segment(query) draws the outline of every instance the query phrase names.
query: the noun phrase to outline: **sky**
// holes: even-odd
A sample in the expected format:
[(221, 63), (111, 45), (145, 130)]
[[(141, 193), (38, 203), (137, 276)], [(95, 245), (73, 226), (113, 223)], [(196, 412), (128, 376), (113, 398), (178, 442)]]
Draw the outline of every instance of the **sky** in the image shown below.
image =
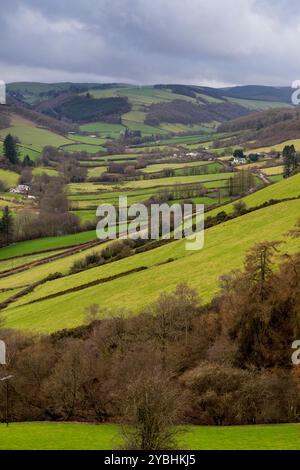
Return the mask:
[(62, 81), (83, 82), (117, 82), (139, 84), (170, 83), (180, 83), (211, 86), (226, 86), (242, 84), (287, 85), (300, 78), (299, 46), (300, 42), (300, 0), (0, 0), (0, 79), (10, 82), (15, 81), (32, 81), (55, 82)]

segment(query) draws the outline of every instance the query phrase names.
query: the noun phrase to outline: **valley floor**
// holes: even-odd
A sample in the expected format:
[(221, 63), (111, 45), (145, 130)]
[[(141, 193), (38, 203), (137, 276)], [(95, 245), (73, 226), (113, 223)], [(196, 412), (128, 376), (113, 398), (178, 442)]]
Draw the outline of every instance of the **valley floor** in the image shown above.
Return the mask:
[[(112, 450), (120, 448), (120, 426), (113, 424), (96, 425), (92, 424), (60, 423), (39, 422), (41, 423), (11, 423), (8, 428), (4, 424), (0, 424), (0, 450)], [(234, 426), (230, 427), (200, 426), (186, 426), (179, 430), (178, 449), (191, 450), (300, 450), (300, 424), (280, 424), (274, 425)]]

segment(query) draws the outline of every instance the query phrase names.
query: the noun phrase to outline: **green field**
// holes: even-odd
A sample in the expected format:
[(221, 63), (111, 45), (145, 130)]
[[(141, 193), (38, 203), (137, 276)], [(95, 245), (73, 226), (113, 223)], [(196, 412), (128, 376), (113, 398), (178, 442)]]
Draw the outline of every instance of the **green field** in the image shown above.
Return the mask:
[(95, 144), (94, 145), (82, 143), (79, 142), (77, 143), (65, 145), (62, 147), (64, 151), (71, 152), (86, 152), (90, 154), (94, 154), (96, 153), (105, 151), (105, 148), (99, 145)]
[(53, 250), (45, 253), (35, 254), (13, 258), (4, 259), (0, 259), (0, 271), (3, 271), (16, 268), (17, 267), (25, 265), (25, 264), (47, 258), (50, 256), (60, 253), (65, 250)]
[(123, 190), (132, 189), (143, 189), (161, 187), (167, 187), (168, 186), (211, 182), (213, 187), (216, 181), (216, 183), (224, 182), (234, 174), (226, 171), (226, 173), (220, 173), (200, 175), (185, 176), (181, 176), (158, 178), (144, 180), (130, 181), (123, 183), (106, 184), (96, 183), (72, 183), (68, 185), (68, 191), (69, 195), (89, 193), (95, 193), (102, 190), (106, 190), (109, 191), (115, 189)]
[(4, 170), (0, 168), (0, 182), (1, 180), (4, 184), (4, 187), (7, 189), (13, 187), (14, 187), (17, 185), (20, 175), (14, 172), (8, 170)]
[(263, 173), (268, 176), (280, 175), (283, 174), (283, 169), (284, 169), (283, 165), (278, 166), (265, 168), (262, 169), (262, 171)]
[[(295, 198), (300, 196), (300, 173), (290, 178), (281, 180), (277, 184), (271, 185), (256, 192), (241, 199), (245, 202), (248, 209), (258, 206), (272, 199), (278, 200), (288, 198)], [(233, 211), (234, 207), (234, 203), (230, 203), (220, 208), (215, 209), (209, 212), (209, 216), (215, 216), (218, 212), (223, 211), (229, 214)]]
[(58, 171), (52, 168), (44, 167), (37, 167), (32, 170), (32, 174), (35, 176), (42, 175), (42, 174), (46, 174), (49, 176), (59, 176), (60, 174)]
[(268, 178), (271, 182), (275, 183), (281, 181), (283, 179), (283, 175), (282, 174), (280, 175), (276, 175), (268, 176)]
[(93, 178), (100, 177), (105, 171), (106, 173), (107, 167), (105, 166), (99, 166), (97, 167), (89, 168), (88, 170), (87, 177), (89, 178)]
[(106, 142), (106, 140), (104, 139), (99, 138), (95, 137), (73, 134), (71, 135), (70, 136), (71, 140), (77, 142), (87, 144), (96, 145), (100, 145), (100, 146)]
[(300, 139), (294, 139), (292, 140), (284, 141), (284, 142), (276, 144), (266, 147), (262, 147), (254, 149), (251, 149), (251, 152), (269, 152), (272, 150), (274, 150), (278, 152), (282, 152), (285, 146), (290, 145), (294, 145), (296, 150), (299, 151), (300, 149)]
[[(4, 424), (0, 424), (0, 450), (115, 450), (121, 447), (122, 441), (119, 426), (114, 424), (103, 424), (99, 425), (91, 424), (37, 422), (33, 423), (11, 423), (7, 429)], [(178, 429), (178, 449), (187, 450), (300, 450), (299, 437), (300, 433), (299, 424), (283, 424), (279, 425), (237, 426), (228, 427), (202, 426), (185, 426)]]
[(17, 243), (4, 248), (0, 248), (0, 259), (6, 259), (12, 257), (24, 255), (46, 250), (54, 250), (62, 247), (66, 247), (79, 244), (85, 243), (96, 239), (96, 235), (94, 230), (90, 231), (82, 232), (75, 234), (59, 236), (60, 237), (48, 237), (42, 238), (35, 240), (31, 240)]
[(125, 129), (123, 125), (117, 124), (111, 124), (103, 122), (95, 122), (93, 123), (85, 124), (80, 126), (80, 130), (84, 132), (95, 132), (100, 134), (101, 135), (106, 136), (111, 135), (109, 136), (119, 137), (120, 133), (125, 131)]
[[(143, 173), (152, 173), (159, 172), (165, 169), (175, 169), (173, 170), (191, 167), (207, 166), (208, 170), (210, 170), (213, 168), (222, 168), (222, 164), (216, 164), (206, 161), (196, 161), (194, 162), (172, 163), (167, 163), (148, 165), (144, 170), (143, 168)], [(210, 171), (207, 172), (210, 173)]]
[(70, 140), (60, 135), (54, 133), (46, 129), (34, 127), (34, 124), (27, 121), (26, 123), (22, 122), (22, 124), (15, 125), (9, 128), (4, 129), (0, 130), (0, 138), (4, 139), (7, 134), (11, 134), (19, 139), (21, 143), (34, 151), (40, 151), (45, 146), (49, 145), (57, 147), (70, 143)]

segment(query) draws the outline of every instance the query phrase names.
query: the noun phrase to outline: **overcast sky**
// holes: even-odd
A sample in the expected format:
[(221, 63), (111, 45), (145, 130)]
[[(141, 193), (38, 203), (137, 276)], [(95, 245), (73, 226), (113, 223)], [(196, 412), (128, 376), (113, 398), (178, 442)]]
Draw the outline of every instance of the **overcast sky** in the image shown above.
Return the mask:
[(0, 0), (0, 79), (7, 81), (67, 81), (126, 82), (141, 84), (158, 83), (184, 83), (217, 86), (236, 84), (258, 84), (289, 85), (300, 76), (299, 46), (300, 42), (300, 0)]

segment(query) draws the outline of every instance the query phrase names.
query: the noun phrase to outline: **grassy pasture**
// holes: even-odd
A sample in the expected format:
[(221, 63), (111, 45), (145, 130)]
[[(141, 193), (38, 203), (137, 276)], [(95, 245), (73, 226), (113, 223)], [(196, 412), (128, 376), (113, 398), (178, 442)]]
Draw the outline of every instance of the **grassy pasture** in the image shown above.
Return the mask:
[(20, 146), (18, 143), (17, 148), (19, 155), (19, 157), (22, 161), (27, 155), (31, 158), (30, 159), (34, 161), (38, 159), (41, 153), (40, 152), (40, 151), (35, 150), (32, 148), (31, 148), (21, 145)]
[[(38, 287), (35, 291), (20, 299), (18, 303), (11, 306), (4, 311), (7, 327), (30, 329), (41, 331), (54, 331), (62, 328), (76, 326), (82, 322), (85, 308), (91, 304), (91, 299), (105, 308), (125, 307), (135, 312), (156, 298), (160, 291), (174, 289), (177, 284), (185, 280), (198, 290), (205, 302), (218, 292), (218, 280), (220, 275), (242, 266), (246, 251), (258, 241), (284, 239), (288, 230), (293, 227), (299, 216), (300, 201), (296, 200), (283, 203), (256, 211), (206, 230), (205, 235), (205, 245), (203, 250), (192, 252), (185, 249), (185, 240), (178, 240), (145, 253), (138, 254), (100, 267), (66, 277), (63, 282), (55, 280)], [(78, 292), (63, 293), (67, 289), (74, 289), (94, 281), (121, 274), (143, 266), (149, 269), (127, 275), (105, 283), (82, 289)], [(291, 253), (299, 249), (300, 240), (288, 238), (283, 250)], [(4, 279), (4, 287), (12, 287), (24, 283), (24, 272), (14, 279)], [(59, 296), (50, 299), (41, 300), (46, 296), (55, 294)], [(42, 299), (35, 303), (26, 305), (29, 301)], [(174, 262), (165, 263), (172, 257)], [(32, 269), (30, 280), (34, 275), (34, 269)]]
[(70, 143), (61, 147), (64, 150), (68, 152), (86, 152), (90, 154), (94, 154), (101, 151), (105, 151), (105, 148), (101, 146), (96, 144), (94, 145), (82, 143), (78, 142), (79, 143)]
[(59, 176), (60, 174), (56, 169), (45, 167), (37, 167), (32, 170), (32, 174), (35, 176), (38, 176), (44, 174), (44, 173), (50, 176)]
[(48, 237), (42, 238), (35, 240), (31, 240), (17, 243), (4, 248), (0, 248), (0, 260), (6, 259), (12, 257), (35, 253), (40, 251), (49, 250), (54, 250), (63, 247), (73, 246), (72, 245), (85, 243), (96, 239), (96, 235), (94, 230), (90, 231), (82, 232), (75, 234), (68, 235), (64, 235), (59, 237)]
[(139, 131), (144, 135), (148, 135), (165, 134), (168, 132), (164, 130), (157, 127), (150, 126), (141, 122), (136, 122), (129, 120), (122, 119), (122, 122), (124, 126), (128, 127), (130, 131)]
[(283, 165), (278, 166), (265, 168), (262, 171), (263, 173), (268, 176), (279, 175), (283, 174), (283, 169), (284, 169)]
[(14, 172), (9, 170), (5, 170), (0, 168), (0, 182), (1, 180), (4, 184), (4, 187), (7, 189), (13, 187), (17, 185), (20, 175)]
[(233, 176), (233, 173), (226, 172), (228, 173), (220, 173), (203, 175), (183, 176), (170, 177), (162, 178), (158, 178), (147, 180), (131, 181), (124, 184), (124, 188), (146, 188), (160, 186), (168, 186), (172, 185), (181, 184), (205, 183), (209, 181), (215, 181), (226, 180)]
[(276, 175), (268, 176), (268, 179), (274, 183), (281, 181), (283, 179), (283, 175), (282, 174), (280, 175)]
[[(300, 196), (300, 173), (294, 176), (283, 180), (273, 185), (271, 185), (256, 192), (241, 199), (246, 203), (247, 208), (251, 208), (262, 204), (272, 199), (276, 199), (278, 200), (286, 198), (292, 198)], [(234, 203), (230, 203), (220, 208), (215, 209), (209, 212), (209, 215), (212, 216), (216, 215), (219, 211), (224, 211), (227, 213), (231, 213), (234, 207)]]
[(125, 131), (125, 127), (123, 125), (119, 124), (111, 124), (103, 122), (96, 122), (92, 123), (86, 124), (80, 126), (80, 130), (84, 132), (89, 132), (93, 133), (94, 132), (98, 133), (101, 135), (106, 136), (110, 135), (115, 137), (119, 137), (120, 133)]
[(224, 182), (234, 174), (226, 171), (226, 173), (220, 173), (186, 176), (180, 176), (160, 178), (156, 178), (145, 180), (130, 181), (122, 183), (113, 183), (109, 184), (88, 182), (82, 183), (72, 183), (68, 185), (68, 193), (70, 196), (78, 194), (95, 193), (106, 190), (106, 191), (117, 190), (124, 191), (132, 189), (142, 189), (162, 187), (199, 183), (205, 184), (210, 181), (212, 187), (216, 186), (217, 187), (220, 182)]
[[(0, 424), (0, 450), (114, 450), (120, 447), (121, 443), (120, 427), (116, 424), (104, 424), (98, 425), (94, 424), (35, 422), (29, 423), (13, 423), (7, 429), (4, 424)], [(177, 448), (181, 450), (299, 450), (299, 424), (279, 424), (277, 425), (263, 425), (220, 427), (210, 426), (186, 426), (179, 428)]]
[(296, 150), (299, 151), (300, 151), (300, 139), (294, 139), (292, 140), (288, 140), (281, 143), (275, 144), (267, 147), (263, 147), (254, 149), (251, 149), (251, 152), (255, 153), (256, 152), (269, 152), (272, 150), (274, 150), (278, 152), (282, 152), (285, 146), (290, 145), (294, 145)]
[(70, 137), (72, 141), (74, 141), (80, 143), (88, 144), (93, 145), (100, 145), (100, 146), (106, 142), (106, 139), (102, 139), (97, 137), (84, 136), (75, 134), (72, 134)]
[[(213, 163), (206, 161), (196, 161), (194, 162), (170, 163), (166, 163), (149, 165), (144, 169), (143, 168), (143, 173), (152, 173), (159, 172), (165, 169), (175, 169), (173, 170), (191, 167), (208, 166), (208, 168), (212, 168)], [(219, 164), (218, 166), (221, 168), (223, 166)]]
[(96, 213), (96, 207), (95, 205), (95, 209), (89, 210), (73, 210), (72, 213), (78, 217), (80, 219), (81, 223), (89, 222), (93, 222), (97, 220)]
[(24, 256), (21, 256), (17, 258), (7, 259), (0, 260), (0, 271), (3, 271), (16, 268), (32, 262), (47, 258), (52, 255), (57, 254), (65, 250), (53, 250), (55, 251), (44, 253), (36, 254)]
[(0, 130), (0, 138), (4, 139), (6, 135), (10, 133), (14, 136), (18, 137), (22, 145), (34, 151), (41, 151), (43, 147), (49, 145), (57, 147), (70, 143), (70, 140), (49, 130), (42, 128), (35, 127), (35, 126), (32, 122), (22, 119), (16, 122), (15, 125), (5, 129)]
[(107, 166), (98, 166), (100, 167), (96, 167), (90, 168), (89, 167), (88, 172), (87, 174), (88, 178), (92, 178), (99, 177), (107, 170)]

